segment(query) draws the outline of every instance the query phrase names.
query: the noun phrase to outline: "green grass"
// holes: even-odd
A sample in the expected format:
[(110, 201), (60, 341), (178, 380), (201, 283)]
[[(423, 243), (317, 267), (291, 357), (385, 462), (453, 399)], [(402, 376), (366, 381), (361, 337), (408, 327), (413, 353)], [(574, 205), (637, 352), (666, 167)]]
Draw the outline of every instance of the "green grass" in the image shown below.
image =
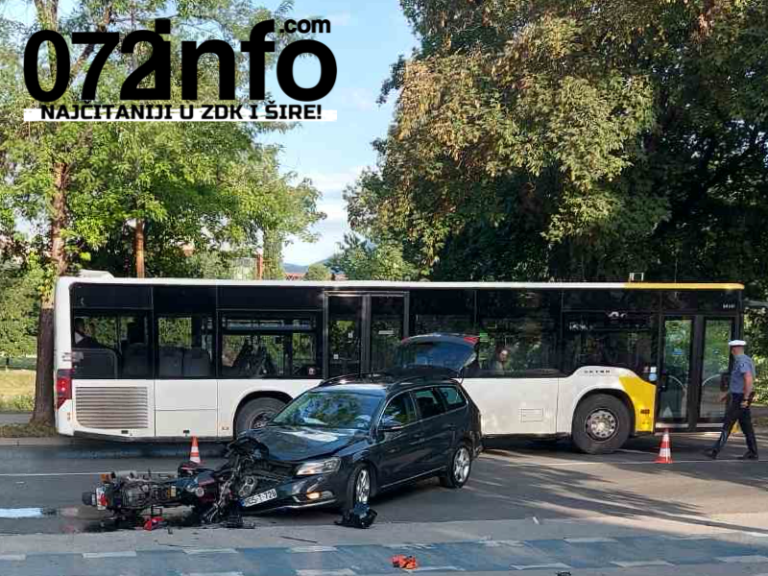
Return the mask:
[(56, 431), (54, 427), (27, 423), (29, 424), (16, 424), (0, 426), (0, 438), (30, 438), (51, 437), (56, 436)]
[(34, 404), (34, 394), (35, 372), (31, 370), (6, 370), (0, 369), (0, 411), (31, 411)]

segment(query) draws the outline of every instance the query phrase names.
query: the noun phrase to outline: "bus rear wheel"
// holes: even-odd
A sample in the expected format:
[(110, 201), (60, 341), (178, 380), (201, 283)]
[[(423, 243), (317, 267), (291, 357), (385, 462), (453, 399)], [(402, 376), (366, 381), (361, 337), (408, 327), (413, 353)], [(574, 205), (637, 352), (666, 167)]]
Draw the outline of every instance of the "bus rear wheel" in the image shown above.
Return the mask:
[(266, 425), (278, 412), (282, 410), (286, 403), (278, 399), (267, 397), (253, 399), (247, 402), (238, 412), (235, 423), (235, 435), (237, 436), (246, 431)]
[(629, 412), (625, 404), (619, 399), (613, 396), (605, 394), (596, 394), (581, 401), (576, 410), (572, 426), (572, 437), (574, 445), (581, 451), (590, 454), (602, 454), (614, 452), (622, 446), (629, 437), (631, 420)]

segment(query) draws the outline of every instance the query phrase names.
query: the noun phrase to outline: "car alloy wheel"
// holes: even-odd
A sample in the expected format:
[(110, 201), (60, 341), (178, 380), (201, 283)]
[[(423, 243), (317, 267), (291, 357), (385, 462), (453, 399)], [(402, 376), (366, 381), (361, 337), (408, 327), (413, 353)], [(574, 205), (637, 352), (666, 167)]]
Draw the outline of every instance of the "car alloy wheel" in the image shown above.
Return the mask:
[(355, 483), (355, 503), (363, 504), (367, 505), (371, 490), (371, 479), (370, 474), (367, 468), (362, 468), (358, 474)]
[(465, 446), (461, 446), (457, 451), (454, 457), (453, 468), (453, 475), (456, 482), (461, 485), (466, 482), (470, 474), (471, 458), (468, 450)]

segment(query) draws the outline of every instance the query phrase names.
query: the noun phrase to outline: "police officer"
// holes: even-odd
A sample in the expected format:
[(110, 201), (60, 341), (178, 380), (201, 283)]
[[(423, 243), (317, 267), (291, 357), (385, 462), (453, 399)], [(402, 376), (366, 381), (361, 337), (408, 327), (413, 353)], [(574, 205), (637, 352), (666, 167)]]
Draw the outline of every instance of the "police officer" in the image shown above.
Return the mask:
[(750, 405), (754, 388), (755, 374), (755, 368), (752, 359), (743, 353), (747, 342), (740, 340), (734, 340), (728, 343), (733, 357), (733, 366), (730, 374), (729, 389), (722, 399), (729, 398), (721, 434), (716, 444), (710, 449), (705, 451), (705, 455), (715, 460), (719, 453), (724, 448), (734, 423), (738, 421), (745, 436), (748, 451), (738, 459), (745, 460), (758, 460), (757, 443), (751, 419)]

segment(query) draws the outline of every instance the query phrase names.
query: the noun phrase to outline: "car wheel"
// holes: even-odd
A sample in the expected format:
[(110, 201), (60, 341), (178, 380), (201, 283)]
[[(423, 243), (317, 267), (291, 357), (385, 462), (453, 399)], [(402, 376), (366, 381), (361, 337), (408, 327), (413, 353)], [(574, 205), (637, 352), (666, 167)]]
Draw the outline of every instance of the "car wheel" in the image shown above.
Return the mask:
[(581, 451), (590, 454), (601, 454), (614, 452), (622, 446), (629, 437), (631, 420), (629, 412), (625, 404), (616, 397), (603, 394), (599, 394), (587, 398), (579, 404), (575, 413), (572, 428), (572, 437), (574, 445)]
[(235, 436), (239, 435), (243, 432), (266, 425), (278, 412), (282, 410), (286, 403), (278, 399), (265, 397), (266, 398), (259, 398), (248, 401), (238, 412), (235, 423)]
[(461, 488), (468, 480), (471, 473), (472, 461), (470, 446), (462, 442), (456, 449), (453, 454), (449, 465), (444, 474), (440, 476), (440, 482), (442, 486), (453, 489)]
[(348, 479), (344, 504), (347, 509), (351, 509), (358, 504), (368, 504), (370, 498), (372, 494), (373, 480), (371, 469), (367, 464), (359, 463), (353, 470)]

